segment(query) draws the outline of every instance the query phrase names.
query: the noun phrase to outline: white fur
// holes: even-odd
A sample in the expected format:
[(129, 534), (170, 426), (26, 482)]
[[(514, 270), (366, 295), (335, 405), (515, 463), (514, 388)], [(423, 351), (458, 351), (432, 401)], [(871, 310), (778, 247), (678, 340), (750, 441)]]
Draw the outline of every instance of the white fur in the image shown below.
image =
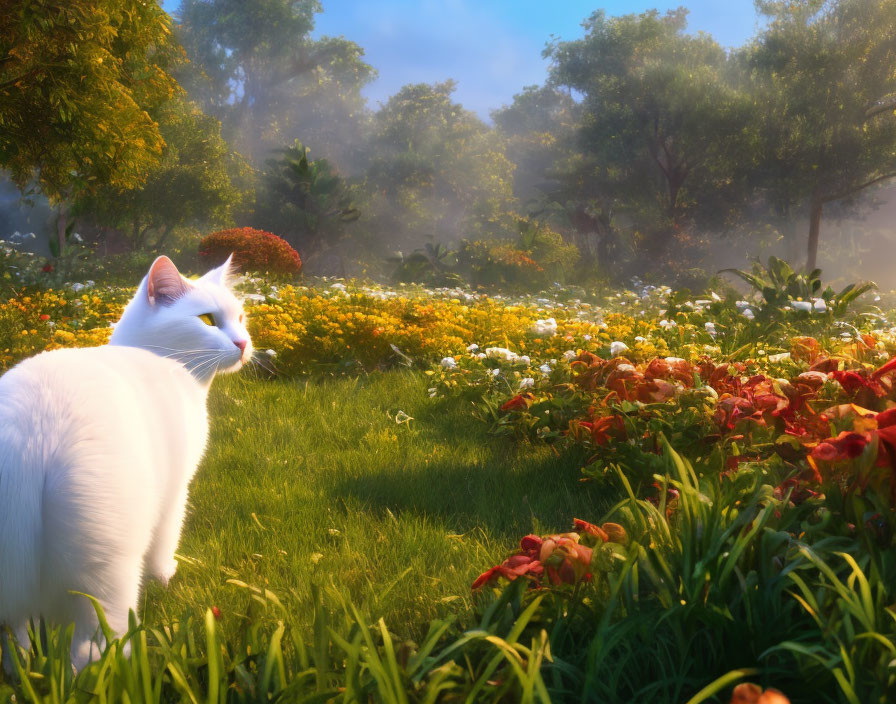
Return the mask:
[[(88, 593), (98, 598), (114, 631), (126, 632), (129, 609), (136, 610), (143, 576), (155, 577), (166, 584), (177, 568), (174, 556), (185, 513), (188, 487), (204, 451), (208, 430), (205, 398), (215, 371), (236, 371), (253, 353), (239, 303), (227, 287), (227, 264), (193, 283), (183, 279), (183, 293), (175, 299), (149, 295), (153, 278), (173, 280), (176, 270), (167, 258), (159, 258), (129, 304), (106, 347), (49, 351), (27, 360), (0, 377), (0, 623), (10, 627), (21, 644), (27, 645), (27, 623), (42, 618), (54, 624), (75, 623), (72, 658), (79, 669), (97, 655), (97, 620), (90, 601), (70, 591)], [(209, 327), (196, 316), (213, 312), (219, 327)]]

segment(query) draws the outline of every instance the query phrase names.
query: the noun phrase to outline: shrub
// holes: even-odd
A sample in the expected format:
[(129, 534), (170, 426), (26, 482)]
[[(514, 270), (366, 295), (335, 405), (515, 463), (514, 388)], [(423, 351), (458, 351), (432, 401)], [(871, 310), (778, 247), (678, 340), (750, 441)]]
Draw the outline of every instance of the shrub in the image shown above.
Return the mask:
[(246, 227), (219, 231), (206, 236), (199, 242), (199, 255), (209, 265), (214, 266), (221, 265), (232, 252), (234, 264), (244, 271), (286, 275), (292, 275), (300, 272), (302, 265), (299, 253), (283, 239), (271, 233)]

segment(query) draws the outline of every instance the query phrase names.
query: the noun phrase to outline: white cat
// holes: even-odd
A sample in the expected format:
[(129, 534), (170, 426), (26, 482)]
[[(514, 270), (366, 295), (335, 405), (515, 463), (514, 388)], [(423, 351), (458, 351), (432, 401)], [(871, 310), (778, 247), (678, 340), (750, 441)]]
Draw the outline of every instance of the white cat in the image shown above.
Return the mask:
[(98, 654), (97, 619), (90, 601), (70, 591), (87, 593), (98, 598), (112, 627), (119, 635), (127, 631), (128, 611), (138, 607), (138, 595), (144, 575), (167, 583), (176, 570), (175, 555), (186, 507), (188, 486), (205, 449), (207, 433), (206, 395), (216, 371), (236, 371), (253, 355), (241, 304), (229, 289), (227, 279), (230, 261), (195, 281), (183, 278), (168, 257), (157, 258), (121, 317), (107, 347), (49, 351), (22, 362), (0, 378), (0, 623), (10, 627), (21, 644), (26, 645), (28, 619), (75, 625), (71, 659), (79, 670)]

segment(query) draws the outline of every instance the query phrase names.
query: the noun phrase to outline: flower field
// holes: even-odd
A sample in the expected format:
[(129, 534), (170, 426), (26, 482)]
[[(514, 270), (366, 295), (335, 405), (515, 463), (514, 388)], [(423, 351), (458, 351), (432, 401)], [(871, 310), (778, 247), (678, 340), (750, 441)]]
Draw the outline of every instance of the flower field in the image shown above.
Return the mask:
[[(431, 594), (378, 611), (354, 611), (341, 638), (376, 632), (363, 646), (366, 658), (396, 655), (385, 620), (377, 627), (362, 625), (367, 617), (430, 619), (454, 602), (455, 625), (441, 627), (425, 647), (443, 649), (435, 660), (407, 659), (391, 685), (422, 696), (444, 685), (456, 693), (570, 701), (728, 701), (732, 696), (779, 697), (812, 702), (822, 684), (831, 702), (889, 701), (896, 693), (896, 613), (892, 610), (896, 555), (896, 323), (885, 299), (861, 286), (826, 290), (793, 274), (790, 288), (758, 286), (752, 296), (722, 283), (700, 295), (640, 284), (599, 298), (559, 287), (538, 296), (508, 297), (460, 289), (393, 288), (323, 279), (303, 285), (272, 285), (247, 277), (241, 284), (259, 360), (259, 380), (227, 383), (220, 426), (235, 427), (238, 439), (219, 434), (211, 462), (222, 473), (229, 446), (248, 440), (260, 413), (288, 434), (254, 444), (246, 453), (288, 467), (294, 461), (289, 418), (253, 402), (242, 412), (240, 395), (278, 393), (278, 407), (299, 403), (295, 390), (324, 379), (349, 386), (364, 378), (383, 389), (403, 375), (374, 448), (389, 463), (413, 457), (423, 482), (441, 490), (411, 499), (427, 521), (463, 482), (427, 477), (429, 458), (441, 452), (437, 433), (418, 454), (392, 449), (399, 432), (437, 431), (447, 407), (444, 432), (462, 416), (478, 445), (523, 464), (549, 455), (554, 470), (529, 475), (536, 486), (517, 497), (533, 513), (520, 524), (518, 507), (496, 508), (515, 493), (490, 489), (490, 510), (517, 516), (496, 542), (432, 535), (427, 549), (401, 529), (402, 562), (425, 550), (451, 550), (451, 576)], [(0, 304), (0, 363), (5, 368), (45, 348), (102, 344), (132, 291), (89, 283), (15, 292)], [(226, 597), (214, 591), (215, 568), (169, 594), (150, 593), (156, 611), (216, 604), (205, 627), (208, 638), (242, 638), (229, 624)], [(349, 528), (326, 527), (327, 535), (281, 553), (311, 551), (312, 580), (327, 572), (361, 601), (385, 584), (360, 585), (351, 564), (363, 553), (331, 561), (329, 543)], [(218, 555), (219, 568), (248, 589), (259, 583), (290, 590), (291, 575), (309, 568), (300, 560), (287, 569), (255, 563), (272, 548), (259, 545), (246, 567), (233, 571), (229, 554)], [(362, 483), (361, 502), (376, 496), (398, 512), (406, 477), (387, 491), (346, 466), (343, 470)], [(246, 687), (244, 657), (227, 645), (221, 686)], [(263, 617), (250, 647), (269, 648), (272, 621)], [(321, 392), (319, 418), (339, 446), (346, 421), (329, 428), (323, 409), (331, 397)], [(216, 549), (246, 529), (238, 522), (215, 532)], [(373, 679), (351, 691), (384, 691), (369, 660), (360, 670)], [(162, 673), (164, 688), (203, 693), (201, 679), (189, 686)], [(151, 639), (171, 663), (176, 631)], [(279, 655), (294, 673), (305, 645), (294, 645)], [(375, 423), (348, 402), (343, 412), (365, 428)], [(481, 631), (503, 643), (494, 654), (472, 635)], [(328, 678), (340, 681), (352, 674), (328, 659)], [(551, 504), (549, 518), (530, 501), (530, 491)], [(298, 644), (309, 623), (288, 618)], [(266, 684), (272, 693), (291, 685), (287, 674)], [(419, 640), (424, 624), (413, 622), (402, 636)], [(312, 449), (309, 456), (344, 457), (346, 451)], [(472, 671), (439, 670), (466, 657)], [(395, 533), (391, 507), (378, 535)], [(251, 513), (257, 525), (288, 520)], [(302, 611), (324, 608), (296, 595)], [(362, 656), (337, 638), (329, 647)], [(331, 511), (308, 498), (314, 516)], [(379, 525), (376, 511), (365, 515), (365, 525)], [(385, 579), (402, 579), (380, 561)], [(234, 516), (246, 512), (235, 492)]]

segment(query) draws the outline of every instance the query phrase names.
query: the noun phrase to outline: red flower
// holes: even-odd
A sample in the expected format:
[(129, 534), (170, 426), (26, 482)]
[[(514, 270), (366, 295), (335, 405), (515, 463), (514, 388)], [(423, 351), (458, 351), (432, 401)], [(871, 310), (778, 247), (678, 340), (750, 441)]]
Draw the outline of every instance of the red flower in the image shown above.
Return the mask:
[(53, 272), (54, 268), (53, 268), (52, 264), (48, 263), (42, 267), (42, 271), (46, 273), (50, 273)]
[(575, 530), (581, 533), (585, 533), (594, 537), (598, 538), (603, 542), (609, 542), (609, 537), (603, 529), (593, 524), (580, 519), (574, 519), (573, 520)]
[(798, 505), (810, 498), (818, 497), (819, 493), (808, 488), (803, 481), (793, 478), (784, 481), (774, 489), (775, 498), (782, 499), (791, 488), (790, 500), (793, 504)]
[(879, 379), (883, 376), (891, 372), (896, 371), (896, 355), (894, 357), (877, 370), (872, 374), (872, 378)]
[(221, 620), (222, 616), (220, 609), (216, 606), (212, 606), (211, 610), (213, 615), (216, 620)]
[(598, 446), (606, 445), (611, 438), (611, 431), (615, 430), (619, 431), (624, 430), (624, 423), (620, 417), (611, 415), (594, 418), (591, 422), (584, 421), (579, 423), (580, 426), (585, 428), (590, 431), (593, 443)]
[(39, 316), (41, 321), (48, 321), (50, 318), (51, 317), (47, 314), (42, 314)]
[(477, 589), (487, 584), (497, 580), (497, 578), (500, 574), (501, 566), (495, 566), (485, 571), (485, 572), (478, 576), (471, 586), (471, 589)]
[(836, 370), (829, 372), (829, 377), (839, 382), (847, 393), (852, 393), (866, 387), (880, 396), (880, 387), (874, 380), (870, 381), (861, 375), (853, 371), (845, 371)]
[(528, 409), (530, 403), (533, 398), (531, 394), (524, 394), (526, 395), (519, 394), (503, 404), (500, 408), (501, 411), (509, 411), (524, 410)]
[(875, 417), (879, 430), (896, 424), (896, 406), (880, 413)]
[(847, 431), (843, 431), (835, 438), (830, 438), (818, 444), (811, 452), (811, 457), (825, 461), (840, 461), (857, 457), (862, 454), (870, 439), (869, 435)]

